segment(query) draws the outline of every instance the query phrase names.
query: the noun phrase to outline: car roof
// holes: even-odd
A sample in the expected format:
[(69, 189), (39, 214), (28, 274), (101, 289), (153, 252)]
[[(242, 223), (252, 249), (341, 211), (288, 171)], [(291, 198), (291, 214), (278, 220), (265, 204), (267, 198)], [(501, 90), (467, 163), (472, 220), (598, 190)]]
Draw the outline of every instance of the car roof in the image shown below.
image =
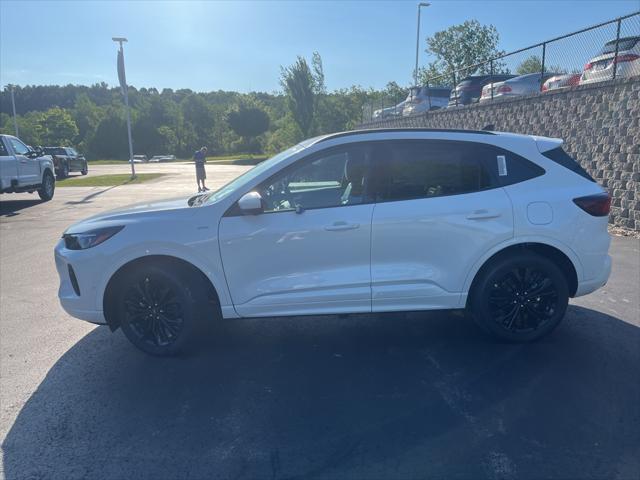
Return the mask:
[(338, 138), (343, 138), (351, 136), (367, 134), (392, 133), (425, 133), (429, 132), (440, 133), (461, 133), (470, 134), (493, 135), (497, 134), (491, 131), (483, 130), (446, 129), (414, 128), (370, 128), (372, 129), (367, 129), (347, 131), (330, 134), (319, 137), (313, 144), (315, 144)]

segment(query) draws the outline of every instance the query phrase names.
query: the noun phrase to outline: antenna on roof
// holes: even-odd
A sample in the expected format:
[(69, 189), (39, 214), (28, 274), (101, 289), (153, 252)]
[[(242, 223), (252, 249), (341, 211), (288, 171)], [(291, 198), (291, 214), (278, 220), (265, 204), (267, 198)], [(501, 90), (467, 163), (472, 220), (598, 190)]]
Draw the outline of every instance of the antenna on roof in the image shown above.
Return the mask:
[(487, 124), (481, 129), (484, 131), (494, 131), (495, 129), (495, 128), (494, 124)]

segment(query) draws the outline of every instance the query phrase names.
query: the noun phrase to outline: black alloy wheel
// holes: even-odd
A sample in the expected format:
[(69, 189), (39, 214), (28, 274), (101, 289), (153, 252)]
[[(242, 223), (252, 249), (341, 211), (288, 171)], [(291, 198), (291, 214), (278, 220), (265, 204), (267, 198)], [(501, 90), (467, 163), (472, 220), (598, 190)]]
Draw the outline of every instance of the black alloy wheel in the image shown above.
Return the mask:
[(526, 342), (538, 339), (549, 333), (560, 323), (566, 311), (569, 296), (567, 280), (562, 271), (549, 259), (531, 252), (525, 252), (518, 255), (502, 257), (496, 260), (481, 273), (471, 292), (470, 305), (477, 323), (486, 330), (504, 340), (516, 342)]

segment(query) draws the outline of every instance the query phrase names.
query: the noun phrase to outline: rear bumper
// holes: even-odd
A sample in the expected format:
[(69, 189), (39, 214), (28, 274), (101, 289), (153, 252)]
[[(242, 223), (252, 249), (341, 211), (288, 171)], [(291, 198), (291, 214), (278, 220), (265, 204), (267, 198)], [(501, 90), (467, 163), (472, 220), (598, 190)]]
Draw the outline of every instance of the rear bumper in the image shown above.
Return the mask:
[(606, 284), (611, 273), (612, 265), (611, 257), (607, 254), (603, 260), (602, 268), (596, 277), (579, 282), (575, 296), (577, 297), (589, 294), (600, 288)]

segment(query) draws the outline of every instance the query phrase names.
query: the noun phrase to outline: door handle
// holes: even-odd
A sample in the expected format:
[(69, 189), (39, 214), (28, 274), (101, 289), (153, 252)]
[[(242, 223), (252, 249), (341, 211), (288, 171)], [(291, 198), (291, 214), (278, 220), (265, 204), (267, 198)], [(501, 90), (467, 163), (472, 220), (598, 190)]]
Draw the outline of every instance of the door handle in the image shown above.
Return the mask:
[(472, 220), (479, 220), (495, 218), (502, 216), (500, 212), (491, 210), (481, 209), (482, 210), (477, 210), (466, 216), (467, 219)]
[(337, 221), (330, 225), (324, 226), (325, 230), (330, 231), (343, 231), (356, 229), (360, 227), (360, 225), (355, 223), (349, 223), (342, 221)]

